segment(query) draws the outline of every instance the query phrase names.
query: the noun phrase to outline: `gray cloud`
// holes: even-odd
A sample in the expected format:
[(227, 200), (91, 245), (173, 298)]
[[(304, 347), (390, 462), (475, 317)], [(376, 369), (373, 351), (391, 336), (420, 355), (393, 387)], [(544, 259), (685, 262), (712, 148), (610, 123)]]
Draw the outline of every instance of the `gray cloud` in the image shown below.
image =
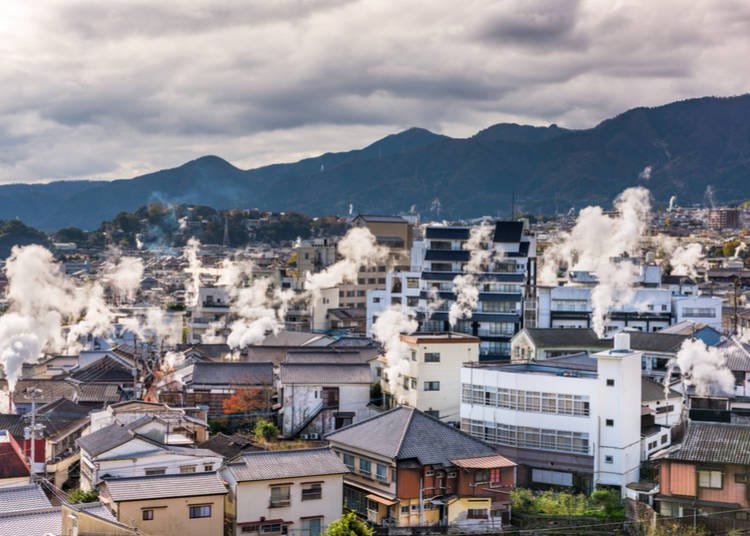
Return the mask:
[(204, 154), (219, 154), (242, 168), (359, 147), (402, 128), (421, 126), (453, 136), (467, 136), (496, 122), (510, 121), (584, 128), (633, 106), (651, 106), (689, 97), (745, 93), (750, 85), (745, 67), (750, 48), (746, 22), (750, 19), (750, 6), (739, 0), (710, 0), (690, 4), (677, 0), (613, 3), (590, 0), (476, 0), (457, 10), (454, 1), (384, 2), (377, 0), (292, 0), (250, 3), (238, 0), (142, 1), (14, 1), (1, 31), (0, 110), (0, 182), (68, 178), (121, 178), (176, 165)]

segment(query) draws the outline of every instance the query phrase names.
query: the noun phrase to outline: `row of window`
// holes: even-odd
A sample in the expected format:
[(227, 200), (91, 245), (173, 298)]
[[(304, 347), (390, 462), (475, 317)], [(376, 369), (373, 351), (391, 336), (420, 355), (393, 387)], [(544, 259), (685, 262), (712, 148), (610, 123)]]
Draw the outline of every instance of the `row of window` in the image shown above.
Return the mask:
[[(212, 505), (189, 505), (189, 519), (204, 518), (209, 518), (212, 514)], [(151, 508), (142, 509), (142, 520), (147, 521), (154, 520), (155, 509)]]
[[(291, 485), (276, 485), (271, 487), (271, 492), (269, 504), (270, 508), (288, 507), (291, 503)], [(301, 501), (314, 500), (322, 499), (322, 484), (318, 482), (301, 483)]]
[[(162, 475), (166, 474), (167, 467), (157, 467), (153, 468), (149, 468), (144, 470), (145, 476), (151, 476)], [(181, 474), (196, 473), (198, 469), (198, 465), (186, 465), (178, 467)], [(214, 464), (204, 464), (200, 467), (202, 467), (203, 472), (210, 472), (214, 470)]]
[(589, 416), (590, 412), (589, 396), (508, 389), (484, 385), (462, 384), (462, 402), (472, 404), (503, 408), (518, 411), (578, 416)]
[(517, 426), (469, 419), (461, 419), (461, 430), (473, 436), (491, 443), (522, 448), (529, 448), (583, 454), (589, 454), (589, 434), (585, 433)]
[[(518, 285), (503, 283), (489, 282), (491, 283), (480, 283), (478, 286), (480, 292), (490, 292), (510, 294), (521, 294), (521, 287)], [(430, 288), (441, 291), (448, 291), (452, 292), (454, 290), (455, 286), (453, 282), (442, 282), (440, 283), (432, 283)]]
[(341, 453), (342, 461), (352, 473), (379, 481), (383, 483), (388, 483), (388, 468), (386, 465), (371, 461), (365, 458), (358, 458), (358, 465), (355, 466), (355, 456), (347, 453)]
[[(416, 378), (407, 376), (403, 376), (402, 386), (404, 390), (417, 389), (418, 382)], [(423, 386), (424, 391), (440, 391), (440, 381), (424, 381)]]

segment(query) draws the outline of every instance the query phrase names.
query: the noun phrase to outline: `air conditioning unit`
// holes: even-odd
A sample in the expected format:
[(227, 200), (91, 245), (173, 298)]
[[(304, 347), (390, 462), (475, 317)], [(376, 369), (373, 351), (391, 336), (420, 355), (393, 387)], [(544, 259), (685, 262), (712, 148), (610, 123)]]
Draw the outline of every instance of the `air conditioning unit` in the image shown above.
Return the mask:
[(309, 439), (313, 440), (317, 440), (320, 439), (320, 434), (318, 433), (311, 433), (307, 435), (309, 435)]

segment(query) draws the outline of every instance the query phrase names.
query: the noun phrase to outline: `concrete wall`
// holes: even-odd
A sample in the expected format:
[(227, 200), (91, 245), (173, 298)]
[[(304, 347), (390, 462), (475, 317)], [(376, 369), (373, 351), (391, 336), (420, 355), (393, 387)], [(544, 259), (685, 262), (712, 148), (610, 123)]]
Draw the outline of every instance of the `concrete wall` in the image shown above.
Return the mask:
[[(146, 534), (153, 535), (197, 536), (210, 535), (219, 535), (223, 533), (224, 519), (224, 495), (203, 496), (165, 499), (152, 499), (115, 503), (116, 519), (125, 524), (136, 527)], [(211, 516), (206, 518), (189, 518), (190, 506), (211, 505)], [(153, 520), (143, 520), (143, 509), (153, 509)]]

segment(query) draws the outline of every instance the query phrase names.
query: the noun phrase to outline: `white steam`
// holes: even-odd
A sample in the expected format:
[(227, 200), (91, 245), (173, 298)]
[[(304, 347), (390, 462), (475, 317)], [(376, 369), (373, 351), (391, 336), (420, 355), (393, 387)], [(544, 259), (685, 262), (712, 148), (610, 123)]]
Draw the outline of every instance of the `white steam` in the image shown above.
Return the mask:
[(643, 180), (647, 181), (651, 179), (652, 171), (652, 166), (646, 166), (639, 174), (638, 178), (642, 180)]
[(571, 270), (589, 271), (597, 276), (597, 285), (592, 291), (592, 327), (600, 338), (604, 335), (604, 321), (611, 307), (626, 303), (632, 298), (632, 288), (638, 273), (637, 267), (626, 259), (616, 260), (621, 256), (640, 256), (640, 240), (645, 234), (650, 216), (649, 190), (641, 187), (627, 188), (615, 200), (616, 215), (606, 215), (600, 206), (589, 206), (580, 211), (574, 229), (561, 235), (561, 241), (548, 248), (544, 253), (540, 279), (541, 284), (553, 286), (557, 285), (557, 271), (564, 266)]
[(360, 268), (372, 267), (386, 262), (388, 258), (388, 248), (377, 245), (375, 236), (365, 227), (355, 227), (350, 229), (339, 242), (337, 248), (342, 259), (318, 273), (313, 274), (307, 273), (305, 284), (305, 289), (315, 297), (319, 296), (321, 290), (333, 287), (343, 283), (352, 283), (356, 282)]
[(705, 267), (705, 258), (702, 245), (698, 243), (681, 244), (677, 239), (667, 236), (659, 235), (654, 237), (654, 241), (661, 251), (662, 255), (667, 259), (672, 268), (672, 275), (679, 276), (696, 277), (698, 268)]
[[(679, 367), (683, 380), (686, 385), (694, 387), (696, 394), (703, 396), (710, 395), (725, 395), (734, 393), (735, 377), (726, 364), (726, 358), (722, 350), (714, 347), (708, 347), (702, 340), (685, 340), (677, 354), (674, 363)], [(670, 374), (665, 377), (665, 390), (668, 385)]]
[(669, 200), (668, 211), (671, 212), (676, 208), (676, 204), (677, 198), (675, 195), (672, 195)]
[[(5, 269), (8, 280), (7, 296), (9, 303), (9, 311), (0, 318), (0, 360), (12, 393), (24, 363), (36, 362), (43, 351), (59, 351), (74, 352), (80, 350), (79, 339), (83, 335), (102, 336), (110, 331), (109, 313), (103, 298), (103, 290), (99, 283), (88, 284), (80, 287), (62, 271), (54, 261), (52, 253), (42, 246), (32, 245), (23, 247), (14, 247), (8, 260)], [(70, 323), (67, 338), (63, 336), (63, 322)]]
[(384, 346), (384, 353), (387, 363), (386, 373), (391, 393), (395, 393), (399, 380), (399, 376), (408, 375), (410, 366), (408, 355), (408, 346), (401, 339), (401, 334), (410, 334), (418, 329), (418, 324), (412, 311), (404, 312), (401, 308), (396, 306), (384, 311), (373, 324), (372, 331), (374, 338)]
[(484, 220), (479, 226), (471, 228), (469, 240), (463, 245), (464, 249), (470, 251), (470, 259), (463, 273), (454, 277), (453, 282), (456, 299), (450, 306), (449, 315), (449, 323), (452, 328), (459, 319), (471, 318), (474, 310), (477, 306), (479, 298), (478, 275), (487, 270), (490, 264), (496, 260), (500, 260), (502, 253), (493, 249), (493, 239), (494, 225)]
[(134, 299), (144, 274), (144, 266), (141, 258), (122, 256), (118, 248), (112, 248), (108, 251), (106, 260), (103, 264), (102, 275), (102, 281), (106, 284), (110, 285), (115, 289), (118, 298), (130, 301)]
[(202, 264), (198, 256), (200, 245), (199, 240), (192, 236), (188, 241), (184, 250), (183, 254), (189, 264), (185, 272), (190, 276), (185, 286), (186, 294), (185, 298), (187, 306), (194, 307), (197, 305), (199, 297), (199, 291), (201, 283), (201, 278)]

